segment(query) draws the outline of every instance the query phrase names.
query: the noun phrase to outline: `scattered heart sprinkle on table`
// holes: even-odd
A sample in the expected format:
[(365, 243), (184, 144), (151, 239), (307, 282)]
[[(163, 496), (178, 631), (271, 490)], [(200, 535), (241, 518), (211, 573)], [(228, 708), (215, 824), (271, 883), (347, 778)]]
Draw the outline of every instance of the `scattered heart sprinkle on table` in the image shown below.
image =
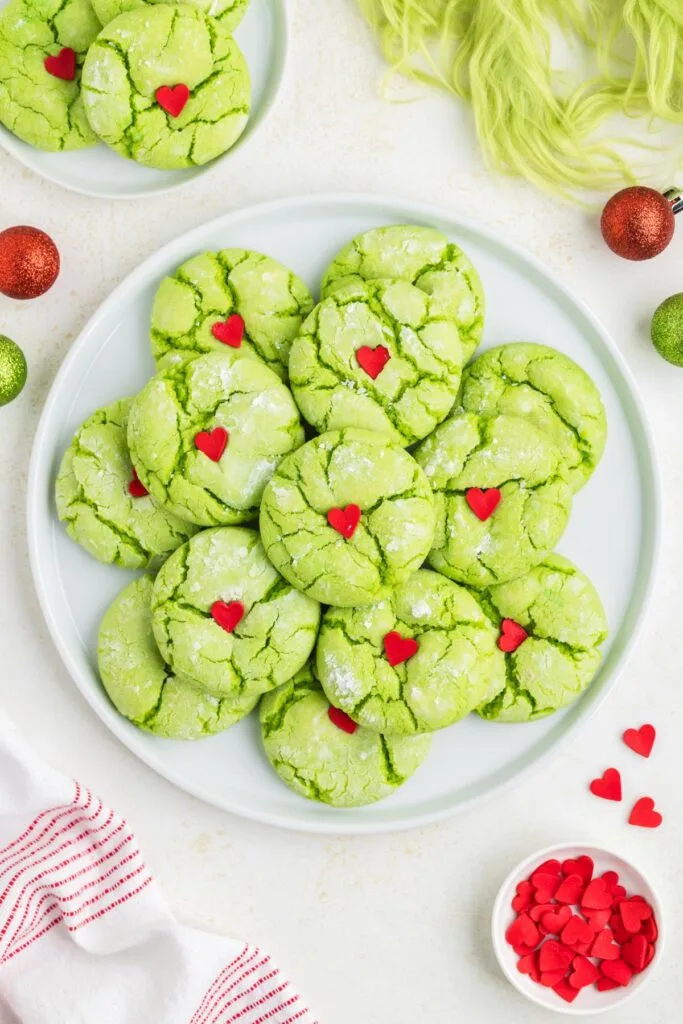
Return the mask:
[(641, 797), (635, 804), (632, 809), (628, 820), (631, 825), (647, 828), (657, 828), (662, 824), (663, 816), (659, 812), (655, 810), (655, 804), (653, 799), (649, 797)]
[(174, 86), (175, 87), (162, 86), (157, 89), (155, 95), (157, 102), (170, 116), (175, 118), (179, 116), (182, 112), (189, 99), (190, 93), (189, 89), (186, 85), (181, 83)]
[(389, 350), (384, 345), (379, 345), (374, 349), (368, 346), (361, 346), (356, 352), (356, 358), (359, 365), (372, 380), (376, 379), (382, 371), (391, 357)]
[(514, 653), (529, 637), (527, 631), (519, 624), (513, 620), (507, 618), (502, 620), (499, 640), (498, 641), (498, 648), (505, 653)]
[(481, 521), (485, 521), (491, 517), (500, 503), (501, 497), (501, 493), (499, 489), (495, 488), (484, 490), (477, 488), (471, 488), (466, 491), (465, 496), (468, 505), (472, 511)]
[(393, 631), (384, 636), (384, 647), (387, 659), (392, 667), (398, 666), (411, 658), (417, 653), (419, 645), (415, 638), (403, 637), (397, 631)]
[(361, 519), (361, 510), (359, 506), (355, 504), (349, 504), (344, 509), (338, 508), (330, 509), (327, 514), (328, 524), (345, 538), (349, 540), (354, 533)]
[(533, 871), (529, 878), (518, 883), (511, 904), (516, 915), (504, 936), (518, 955), (517, 970), (536, 983), (549, 987), (564, 1001), (573, 1002), (584, 988), (594, 986), (599, 992), (627, 986), (634, 976), (645, 970), (655, 955), (658, 933), (653, 909), (641, 895), (627, 895), (616, 871), (608, 871), (594, 877), (595, 865), (590, 857), (584, 855), (574, 860), (545, 862)]
[(224, 344), (233, 348), (237, 348), (241, 347), (245, 331), (245, 322), (239, 314), (235, 313), (229, 316), (226, 320), (217, 322), (212, 325), (211, 332), (214, 338)]
[(590, 792), (594, 795), (602, 799), (618, 802), (622, 800), (622, 782), (620, 772), (614, 768), (607, 768), (601, 777), (592, 780), (589, 786)]
[(656, 729), (650, 724), (644, 724), (638, 729), (631, 728), (626, 730), (623, 735), (623, 742), (634, 752), (645, 758), (649, 758), (655, 742), (656, 736)]
[(242, 620), (245, 614), (245, 609), (243, 604), (238, 601), (233, 601), (229, 603), (218, 601), (211, 606), (211, 615), (215, 622), (224, 630), (229, 633), (233, 632), (237, 626)]
[(219, 462), (227, 446), (229, 438), (228, 431), (222, 427), (216, 427), (211, 431), (202, 431), (197, 434), (194, 439), (196, 448), (214, 462)]

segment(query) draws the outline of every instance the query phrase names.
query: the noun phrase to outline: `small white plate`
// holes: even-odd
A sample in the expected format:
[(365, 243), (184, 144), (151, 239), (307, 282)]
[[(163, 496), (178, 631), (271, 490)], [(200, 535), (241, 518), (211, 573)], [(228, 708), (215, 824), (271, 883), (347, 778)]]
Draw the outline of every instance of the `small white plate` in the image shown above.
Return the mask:
[[(80, 150), (61, 153), (46, 152), (26, 144), (0, 124), (0, 146), (37, 174), (65, 188), (87, 195), (109, 199), (131, 199), (165, 193), (180, 187), (215, 168), (219, 162), (226, 160), (251, 138), (270, 113), (283, 80), (288, 40), (288, 29), (285, 0), (251, 0), (246, 16), (235, 32), (235, 37), (247, 60), (252, 80), (252, 107), (247, 127), (238, 142), (224, 155), (205, 165), (184, 170), (166, 171), (147, 168), (123, 157), (103, 144)], [(10, 0), (0, 0), (1, 10)]]
[[(605, 696), (622, 669), (636, 639), (649, 598), (659, 538), (660, 498), (654, 451), (639, 398), (629, 372), (615, 346), (588, 310), (540, 263), (492, 231), (431, 206), (375, 196), (332, 195), (281, 200), (232, 213), (185, 234), (148, 259), (113, 292), (85, 328), (63, 364), (45, 404), (32, 455), (28, 492), (29, 547), (36, 587), (52, 636), (79, 689), (111, 730), (144, 761), (180, 787), (227, 810), (281, 826), (322, 832), (370, 833), (422, 825), (470, 806), (518, 780), (565, 739)], [(603, 460), (591, 481), (576, 498), (571, 521), (560, 548), (593, 579), (605, 604), (611, 633), (600, 672), (588, 692), (569, 711), (529, 725), (500, 725), (473, 716), (436, 736), (426, 763), (406, 785), (380, 805), (343, 811), (308, 801), (286, 789), (261, 753), (257, 716), (214, 738), (186, 744), (158, 739), (141, 732), (116, 713), (98, 682), (95, 641), (101, 616), (131, 574), (97, 563), (69, 539), (55, 515), (53, 489), (58, 463), (78, 424), (98, 407), (139, 390), (154, 370), (148, 337), (151, 304), (160, 280), (193, 254), (232, 245), (258, 249), (286, 263), (316, 290), (326, 265), (344, 243), (371, 226), (409, 222), (431, 224), (462, 244), (481, 273), (488, 304), (485, 345), (522, 339), (549, 343), (574, 357), (595, 379), (605, 399), (610, 435)]]
[[(492, 941), (499, 964), (510, 983), (527, 998), (545, 1008), (570, 1016), (587, 1016), (610, 1010), (622, 1005), (647, 984), (660, 963), (664, 949), (664, 926), (662, 904), (645, 875), (631, 863), (621, 856), (601, 848), (581, 843), (571, 843), (551, 847), (537, 852), (513, 869), (503, 883), (497, 895), (492, 914)], [(549, 858), (563, 862), (583, 855), (591, 857), (595, 864), (595, 876), (609, 870), (617, 871), (621, 883), (630, 895), (641, 895), (652, 907), (659, 932), (653, 960), (642, 973), (635, 975), (628, 986), (600, 992), (593, 986), (582, 989), (573, 1004), (563, 1001), (554, 991), (539, 984), (517, 970), (518, 957), (505, 938), (505, 933), (516, 916), (511, 907), (517, 884), (527, 879), (534, 870)]]

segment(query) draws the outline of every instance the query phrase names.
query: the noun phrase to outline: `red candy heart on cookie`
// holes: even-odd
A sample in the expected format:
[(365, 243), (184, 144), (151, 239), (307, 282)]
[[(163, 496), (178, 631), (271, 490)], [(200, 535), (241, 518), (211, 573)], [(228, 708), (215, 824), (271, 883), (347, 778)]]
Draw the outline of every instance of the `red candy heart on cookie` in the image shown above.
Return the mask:
[(233, 313), (224, 322), (217, 322), (212, 325), (211, 332), (214, 338), (224, 344), (237, 349), (241, 346), (245, 331), (245, 322), (239, 314)]
[(222, 427), (215, 427), (211, 432), (203, 431), (196, 435), (194, 441), (196, 448), (214, 462), (219, 462), (227, 446), (229, 438), (228, 431)]
[(331, 722), (338, 728), (351, 735), (357, 730), (358, 726), (345, 712), (331, 705), (328, 711), (328, 716)]
[(134, 467), (132, 471), (133, 475), (131, 480), (128, 485), (128, 491), (131, 496), (135, 498), (140, 498), (148, 495), (148, 491), (139, 479), (137, 472)]
[(361, 510), (359, 506), (355, 504), (349, 504), (344, 509), (338, 508), (330, 509), (327, 514), (328, 524), (345, 538), (348, 539), (353, 535), (361, 519)]
[(498, 641), (498, 648), (505, 653), (513, 653), (528, 639), (529, 635), (525, 629), (513, 620), (507, 618), (502, 620), (499, 640)]
[(361, 346), (356, 352), (356, 358), (359, 365), (372, 380), (376, 379), (379, 375), (391, 357), (389, 350), (384, 345), (380, 345), (373, 349), (368, 346)]
[(412, 638), (404, 638), (397, 631), (393, 631), (384, 636), (384, 647), (387, 659), (392, 667), (398, 666), (411, 658), (417, 653), (419, 646), (418, 642)]
[(465, 496), (468, 505), (475, 515), (482, 521), (486, 521), (494, 512), (500, 503), (501, 497), (501, 493), (499, 489), (495, 488), (491, 488), (487, 490), (482, 490), (478, 488), (471, 488), (466, 491)]
[(211, 607), (211, 615), (215, 622), (224, 630), (229, 633), (232, 633), (243, 618), (245, 613), (244, 605), (240, 601), (235, 601), (228, 603), (221, 601), (216, 601)]
[(162, 86), (157, 89), (155, 95), (158, 104), (171, 116), (175, 118), (179, 116), (187, 103), (190, 95), (189, 89), (186, 85), (181, 83), (174, 86), (175, 87)]
[(74, 50), (70, 48), (62, 48), (58, 54), (49, 56), (44, 59), (44, 66), (47, 72), (53, 76), (66, 81), (71, 81), (75, 78), (76, 72), (76, 54)]

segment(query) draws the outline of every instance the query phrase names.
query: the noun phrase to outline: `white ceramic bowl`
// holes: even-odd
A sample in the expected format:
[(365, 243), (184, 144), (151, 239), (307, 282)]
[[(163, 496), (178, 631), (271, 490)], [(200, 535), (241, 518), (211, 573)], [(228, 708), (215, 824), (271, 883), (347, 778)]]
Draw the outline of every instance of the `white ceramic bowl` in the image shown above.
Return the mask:
[[(569, 843), (537, 851), (515, 867), (506, 878), (497, 894), (492, 913), (492, 940), (497, 959), (506, 977), (515, 988), (530, 1000), (543, 1007), (566, 1015), (587, 1016), (610, 1010), (622, 1005), (642, 990), (649, 981), (662, 958), (664, 946), (664, 923), (661, 903), (651, 884), (642, 872), (626, 859), (605, 849), (582, 843)], [(527, 879), (536, 868), (548, 859), (566, 860), (575, 858), (586, 854), (594, 860), (596, 876), (608, 870), (618, 871), (621, 883), (629, 894), (640, 894), (652, 906), (659, 932), (654, 959), (642, 973), (635, 975), (629, 985), (602, 992), (592, 986), (582, 989), (574, 1003), (566, 1003), (550, 988), (546, 988), (517, 970), (518, 957), (505, 938), (506, 931), (516, 916), (511, 907), (517, 884)]]

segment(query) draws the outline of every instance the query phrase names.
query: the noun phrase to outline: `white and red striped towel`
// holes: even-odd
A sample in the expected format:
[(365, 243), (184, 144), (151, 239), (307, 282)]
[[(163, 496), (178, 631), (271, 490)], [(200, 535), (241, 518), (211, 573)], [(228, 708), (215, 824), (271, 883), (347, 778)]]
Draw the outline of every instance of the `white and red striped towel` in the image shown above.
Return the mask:
[(126, 822), (88, 790), (53, 771), (27, 748), (7, 718), (0, 712), (0, 1024), (295, 1024), (316, 1024), (312, 1015), (267, 954), (246, 944), (177, 925), (148, 870)]

